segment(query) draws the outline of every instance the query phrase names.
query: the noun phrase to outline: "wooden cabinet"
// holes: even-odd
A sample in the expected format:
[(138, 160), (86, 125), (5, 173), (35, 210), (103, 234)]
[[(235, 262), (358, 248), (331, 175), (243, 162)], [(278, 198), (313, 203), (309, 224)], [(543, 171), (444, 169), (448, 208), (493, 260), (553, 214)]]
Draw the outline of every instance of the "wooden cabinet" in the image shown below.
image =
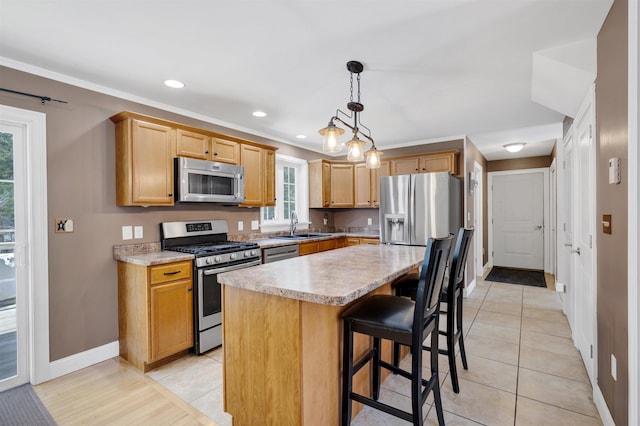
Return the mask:
[(276, 190), (276, 179), (275, 150), (241, 143), (240, 150), (241, 165), (245, 168), (245, 202), (239, 206), (244, 207), (274, 206), (276, 202), (275, 198)]
[(347, 246), (350, 246), (364, 244), (379, 245), (380, 243), (379, 238), (367, 237), (347, 237)]
[(210, 158), (214, 161), (227, 163), (236, 165), (240, 165), (241, 161), (240, 146), (241, 144), (235, 141), (227, 140), (219, 138), (211, 138), (212, 149), (211, 147), (212, 157)]
[(336, 208), (348, 208), (354, 206), (354, 191), (353, 164), (331, 164), (330, 183), (331, 190), (330, 191), (331, 197), (330, 206)]
[(193, 346), (193, 300), (192, 267), (191, 260), (147, 267), (125, 262), (118, 262), (118, 308), (120, 355), (137, 368), (145, 372), (172, 359), (174, 355), (182, 353)]
[(345, 247), (341, 237), (340, 239), (333, 239), (317, 241), (304, 242), (299, 244), (299, 255), (301, 256), (331, 250), (338, 248)]
[(349, 208), (354, 207), (354, 167), (352, 163), (332, 162), (324, 160), (309, 161), (309, 191), (310, 207), (315, 208)]
[(179, 156), (207, 160), (211, 160), (210, 147), (210, 140), (209, 136), (202, 134), (182, 129), (176, 129), (176, 155)]
[(383, 161), (380, 168), (376, 169), (367, 169), (365, 164), (356, 164), (354, 167), (354, 207), (379, 207), (379, 176), (390, 176), (390, 165), (389, 161)]
[(391, 159), (391, 175), (409, 174), (447, 171), (454, 175), (458, 174), (458, 163), (457, 159), (458, 155), (458, 150), (448, 150), (407, 157), (400, 157)]
[(175, 156), (176, 134), (172, 127), (123, 116), (116, 116), (111, 118), (116, 124), (116, 205), (121, 206), (170, 206), (174, 204), (173, 191), (173, 157)]

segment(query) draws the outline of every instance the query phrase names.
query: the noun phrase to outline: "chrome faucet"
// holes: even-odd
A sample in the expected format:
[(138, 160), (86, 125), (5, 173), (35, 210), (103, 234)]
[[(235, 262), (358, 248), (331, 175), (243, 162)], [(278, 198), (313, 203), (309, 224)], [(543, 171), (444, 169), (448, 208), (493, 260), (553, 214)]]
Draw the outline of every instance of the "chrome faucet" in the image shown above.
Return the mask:
[(290, 230), (290, 235), (294, 235), (296, 228), (297, 223), (298, 225), (298, 219), (297, 215), (295, 211), (291, 211), (291, 215)]

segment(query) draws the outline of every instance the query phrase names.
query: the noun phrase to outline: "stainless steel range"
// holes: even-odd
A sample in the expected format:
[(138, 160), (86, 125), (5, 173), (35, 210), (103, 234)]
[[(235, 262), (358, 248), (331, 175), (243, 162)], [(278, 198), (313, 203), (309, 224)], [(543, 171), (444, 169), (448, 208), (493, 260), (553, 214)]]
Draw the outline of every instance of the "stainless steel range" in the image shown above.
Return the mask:
[(225, 272), (257, 265), (261, 263), (260, 249), (257, 243), (249, 242), (228, 241), (228, 228), (226, 220), (203, 220), (184, 222), (166, 222), (160, 224), (161, 241), (163, 250), (177, 251), (194, 255), (194, 313), (195, 353), (201, 354), (222, 344), (221, 286), (217, 280), (217, 274)]

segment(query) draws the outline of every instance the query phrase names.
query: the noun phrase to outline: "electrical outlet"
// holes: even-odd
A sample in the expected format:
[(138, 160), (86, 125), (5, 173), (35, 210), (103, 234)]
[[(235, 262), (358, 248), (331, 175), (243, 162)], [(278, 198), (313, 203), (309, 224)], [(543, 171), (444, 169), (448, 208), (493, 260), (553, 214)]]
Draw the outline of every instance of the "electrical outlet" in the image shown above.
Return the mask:
[(615, 382), (616, 380), (617, 382), (617, 362), (616, 358), (612, 353), (611, 355), (611, 374)]
[(257, 220), (252, 220), (251, 223), (251, 230), (258, 230), (259, 228), (259, 221)]
[(58, 233), (69, 233), (73, 232), (73, 221), (72, 219), (64, 218), (56, 218), (55, 221), (55, 232)]
[(125, 240), (129, 240), (133, 238), (133, 233), (132, 226), (122, 226), (122, 239)]
[(143, 238), (143, 226), (135, 226), (134, 229), (134, 238), (139, 239)]
[(238, 221), (238, 231), (242, 231), (244, 230), (244, 226), (243, 221)]
[(367, 225), (370, 225), (368, 226), (372, 225), (372, 218), (367, 218)]

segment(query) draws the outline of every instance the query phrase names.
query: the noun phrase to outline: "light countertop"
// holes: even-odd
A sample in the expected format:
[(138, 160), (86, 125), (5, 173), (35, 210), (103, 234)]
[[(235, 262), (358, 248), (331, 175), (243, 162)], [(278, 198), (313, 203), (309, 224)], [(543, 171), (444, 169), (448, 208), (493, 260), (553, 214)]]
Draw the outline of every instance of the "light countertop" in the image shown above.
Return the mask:
[(225, 273), (218, 275), (218, 281), (224, 285), (326, 305), (344, 306), (383, 285), (419, 266), (423, 259), (425, 247), (390, 245), (357, 245), (285, 260)]

